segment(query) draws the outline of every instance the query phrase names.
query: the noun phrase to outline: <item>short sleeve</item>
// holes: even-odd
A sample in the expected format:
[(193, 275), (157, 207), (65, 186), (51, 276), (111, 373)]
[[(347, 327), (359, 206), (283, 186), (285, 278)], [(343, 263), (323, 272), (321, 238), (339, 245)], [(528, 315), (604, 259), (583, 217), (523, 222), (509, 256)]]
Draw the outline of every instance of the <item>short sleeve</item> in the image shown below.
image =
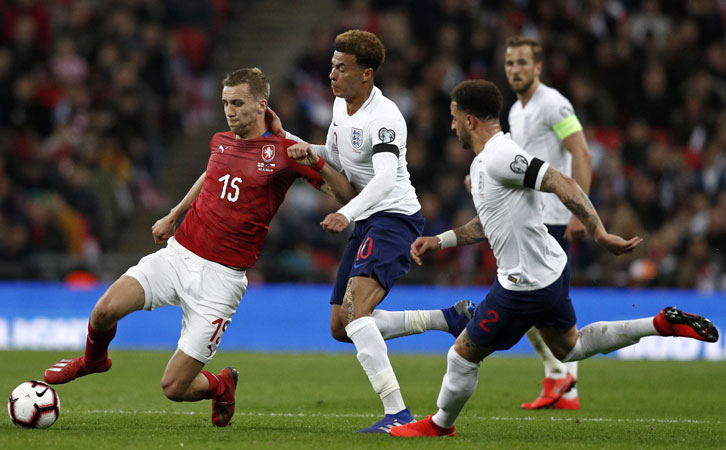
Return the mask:
[(573, 106), (567, 98), (557, 93), (553, 98), (552, 102), (549, 107), (545, 108), (546, 113), (545, 118), (547, 124), (556, 134), (561, 141), (576, 132), (582, 130), (582, 126), (575, 114)]
[(534, 157), (523, 150), (519, 148), (509, 146), (498, 149), (486, 166), (487, 173), (490, 177), (504, 185), (525, 187), (537, 190), (540, 190), (542, 178), (550, 165), (538, 158)]
[(372, 119), (367, 130), (368, 138), (372, 148), (379, 144), (391, 144), (401, 149), (405, 148), (406, 133), (407, 133), (405, 122), (401, 115), (386, 114), (381, 117), (376, 117)]

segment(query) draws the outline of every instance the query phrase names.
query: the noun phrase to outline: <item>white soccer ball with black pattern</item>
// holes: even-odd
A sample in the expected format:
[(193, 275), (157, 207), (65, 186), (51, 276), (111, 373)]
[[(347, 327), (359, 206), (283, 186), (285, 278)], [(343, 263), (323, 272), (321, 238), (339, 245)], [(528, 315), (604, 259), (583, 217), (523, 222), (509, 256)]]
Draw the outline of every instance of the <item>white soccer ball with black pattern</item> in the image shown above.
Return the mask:
[(60, 412), (60, 400), (55, 390), (50, 386), (43, 382), (31, 380), (23, 383), (18, 386), (12, 391), (8, 403), (8, 412), (12, 421), (16, 426), (24, 428), (49, 428), (57, 419)]

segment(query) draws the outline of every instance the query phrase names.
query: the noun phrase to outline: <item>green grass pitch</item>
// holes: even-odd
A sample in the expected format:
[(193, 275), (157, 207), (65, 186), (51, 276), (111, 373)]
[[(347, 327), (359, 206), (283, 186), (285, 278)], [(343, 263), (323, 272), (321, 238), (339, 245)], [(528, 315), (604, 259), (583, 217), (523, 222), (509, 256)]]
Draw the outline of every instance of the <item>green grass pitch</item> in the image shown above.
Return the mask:
[[(115, 365), (108, 373), (89, 376), (57, 387), (62, 404), (60, 419), (48, 430), (24, 430), (16, 428), (7, 417), (0, 422), (0, 449), (128, 449), (227, 449), (261, 448), (278, 449), (422, 449), (435, 448), (520, 449), (538, 448), (709, 449), (726, 448), (726, 363), (701, 361), (683, 362), (622, 361), (600, 357), (580, 364), (581, 411), (523, 411), (519, 403), (533, 400), (538, 393), (542, 370), (538, 359), (498, 357), (486, 359), (480, 371), (477, 391), (465, 408), (457, 424), (457, 437), (442, 439), (396, 439), (386, 435), (359, 435), (354, 430), (370, 425), (382, 415), (382, 407), (353, 354), (267, 354), (219, 352), (208, 368), (215, 372), (228, 365), (240, 370), (236, 414), (230, 426), (220, 430), (210, 424), (210, 402), (174, 403), (164, 397), (158, 384), (171, 352), (111, 351)], [(395, 355), (390, 356), (408, 405), (418, 419), (432, 413), (445, 367), (445, 355)], [(71, 352), (22, 352), (0, 351), (0, 382), (7, 395), (21, 381), (41, 378), (44, 368)]]

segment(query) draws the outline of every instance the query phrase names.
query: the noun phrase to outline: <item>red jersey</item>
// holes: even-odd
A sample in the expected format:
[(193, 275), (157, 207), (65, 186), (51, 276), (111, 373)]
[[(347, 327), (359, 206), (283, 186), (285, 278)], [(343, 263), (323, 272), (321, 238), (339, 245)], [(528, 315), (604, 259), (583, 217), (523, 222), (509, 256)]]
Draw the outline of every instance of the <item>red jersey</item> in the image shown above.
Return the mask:
[(268, 132), (260, 138), (247, 140), (237, 139), (232, 132), (215, 133), (210, 142), (210, 155), (202, 188), (175, 235), (176, 240), (187, 249), (204, 258), (221, 264), (238, 267), (253, 267), (258, 257), (262, 244), (269, 230), (269, 224), (285, 197), (286, 193), (296, 178), (302, 177), (318, 189), (324, 184), (321, 176), (314, 170), (298, 163), (288, 157), (287, 148), (296, 142), (276, 137)]

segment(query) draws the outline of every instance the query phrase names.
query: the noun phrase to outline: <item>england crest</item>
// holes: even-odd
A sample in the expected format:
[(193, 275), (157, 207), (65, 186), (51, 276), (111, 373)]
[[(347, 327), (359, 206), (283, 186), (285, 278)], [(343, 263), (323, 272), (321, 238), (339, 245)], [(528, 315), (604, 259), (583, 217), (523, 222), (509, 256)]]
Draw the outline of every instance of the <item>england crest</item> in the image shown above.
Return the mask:
[(261, 156), (263, 160), (263, 161), (268, 162), (272, 161), (274, 159), (275, 153), (275, 146), (271, 144), (267, 144), (267, 145), (262, 146)]
[(358, 128), (352, 128), (351, 131), (351, 143), (353, 148), (357, 150), (358, 150), (362, 147), (363, 143), (363, 130)]

